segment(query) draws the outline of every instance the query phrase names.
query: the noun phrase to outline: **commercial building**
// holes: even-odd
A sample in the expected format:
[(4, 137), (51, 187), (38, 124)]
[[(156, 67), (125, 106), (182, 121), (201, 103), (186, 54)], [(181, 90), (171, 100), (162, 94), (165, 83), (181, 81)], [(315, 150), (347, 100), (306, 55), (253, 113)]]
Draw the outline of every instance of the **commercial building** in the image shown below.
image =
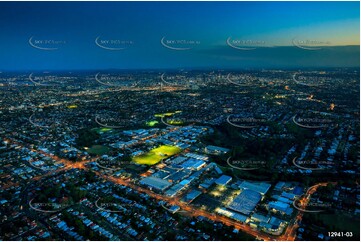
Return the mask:
[(263, 197), (258, 192), (251, 190), (247, 189), (247, 190), (242, 191), (231, 203), (228, 207), (230, 209), (239, 212), (243, 214), (248, 215), (253, 212), (255, 208), (261, 199)]
[(208, 161), (209, 158), (206, 156), (193, 153), (186, 153), (185, 156), (191, 158), (197, 159), (199, 160)]
[(287, 215), (291, 215), (293, 211), (293, 208), (290, 207), (291, 205), (287, 203), (279, 202), (281, 201), (277, 201), (275, 202), (271, 202), (268, 204), (269, 208), (269, 209), (277, 211)]
[(199, 188), (203, 189), (207, 189), (214, 184), (216, 179), (214, 178), (209, 179), (204, 180), (204, 182), (199, 185)]
[(253, 183), (246, 181), (242, 181), (242, 183), (238, 186), (243, 190), (248, 190), (246, 189), (252, 190), (258, 192), (262, 195), (266, 194), (269, 189), (270, 189), (271, 186), (272, 185), (264, 182), (257, 183)]
[(243, 215), (233, 211), (231, 211), (225, 208), (216, 208), (216, 210), (215, 210), (217, 213), (233, 219), (240, 222), (245, 223), (247, 219), (247, 216)]
[(205, 152), (208, 154), (218, 155), (225, 154), (230, 151), (229, 149), (221, 147), (209, 145), (210, 146), (205, 147)]
[(195, 170), (199, 170), (206, 165), (206, 162), (202, 160), (191, 158), (190, 158), (181, 165), (183, 168), (188, 169)]
[(268, 223), (270, 221), (270, 217), (269, 216), (261, 215), (263, 214), (254, 213), (250, 218), (251, 221), (254, 222), (259, 222)]
[(172, 183), (168, 181), (158, 178), (150, 176), (150, 177), (143, 178), (140, 182), (141, 185), (144, 185), (157, 190), (159, 191), (163, 191), (165, 190), (172, 185)]
[(222, 185), (224, 186), (227, 185), (230, 181), (231, 183), (232, 177), (226, 175), (222, 175), (222, 176), (218, 178), (215, 182), (217, 185)]
[(178, 193), (186, 188), (191, 182), (190, 180), (186, 179), (184, 180), (183, 180), (177, 184), (168, 189), (165, 193), (167, 196), (172, 197), (176, 195)]
[(193, 190), (189, 192), (183, 197), (183, 200), (188, 203), (190, 203), (196, 198), (200, 195), (202, 194), (202, 192), (197, 190)]

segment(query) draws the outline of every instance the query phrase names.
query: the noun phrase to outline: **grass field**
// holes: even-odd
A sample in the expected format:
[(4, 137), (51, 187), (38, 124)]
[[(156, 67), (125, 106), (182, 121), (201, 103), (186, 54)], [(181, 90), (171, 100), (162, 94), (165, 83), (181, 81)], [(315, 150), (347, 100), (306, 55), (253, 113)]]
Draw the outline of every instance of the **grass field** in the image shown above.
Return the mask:
[(159, 122), (155, 120), (156, 121), (150, 121), (146, 122), (146, 125), (152, 127), (159, 123)]
[(181, 113), (183, 111), (177, 111), (173, 112), (170, 112), (158, 114), (153, 115), (156, 117), (164, 118), (165, 117), (169, 117), (177, 113)]
[(134, 156), (132, 160), (136, 163), (139, 164), (152, 165), (156, 164), (162, 160), (171, 156), (179, 153), (181, 150), (180, 148), (173, 146), (165, 145), (161, 146), (151, 150), (145, 154), (140, 155), (135, 157)]
[(95, 128), (91, 129), (93, 130), (99, 134), (110, 131), (114, 130), (112, 128), (102, 127), (100, 128)]
[(78, 106), (74, 104), (72, 105), (67, 106), (67, 108), (72, 109), (74, 109), (78, 107)]
[(89, 154), (92, 154), (101, 155), (105, 154), (109, 152), (110, 148), (105, 146), (99, 145), (94, 145), (92, 146), (86, 150)]
[(166, 121), (168, 122), (166, 123), (173, 125), (180, 125), (184, 124), (184, 122), (180, 120), (175, 119), (171, 119)]

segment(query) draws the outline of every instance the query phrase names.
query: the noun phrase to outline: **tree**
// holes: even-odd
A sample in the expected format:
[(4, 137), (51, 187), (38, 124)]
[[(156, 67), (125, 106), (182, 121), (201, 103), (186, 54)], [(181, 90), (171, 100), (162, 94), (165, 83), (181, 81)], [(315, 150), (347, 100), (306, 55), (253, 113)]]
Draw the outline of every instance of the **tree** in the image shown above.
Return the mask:
[(90, 130), (86, 128), (87, 129), (82, 129), (78, 130), (78, 137), (76, 140), (77, 145), (82, 147), (86, 146), (88, 147), (93, 145), (95, 141), (96, 140), (100, 138), (100, 136), (96, 131), (92, 130)]

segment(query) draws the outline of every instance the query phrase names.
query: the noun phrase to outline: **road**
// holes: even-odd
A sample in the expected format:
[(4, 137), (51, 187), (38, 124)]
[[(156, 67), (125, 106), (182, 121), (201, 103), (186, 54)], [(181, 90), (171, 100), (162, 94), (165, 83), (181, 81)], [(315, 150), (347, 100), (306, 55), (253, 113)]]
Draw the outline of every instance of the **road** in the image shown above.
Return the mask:
[(300, 200), (300, 209), (296, 215), (294, 224), (289, 225), (285, 232), (282, 236), (279, 237), (279, 240), (286, 241), (294, 241), (296, 237), (297, 230), (299, 226), (299, 224), (302, 220), (304, 213), (305, 212), (301, 210), (305, 210), (310, 200), (311, 195), (316, 192), (318, 188), (322, 186), (326, 186), (329, 184), (337, 184), (334, 182), (326, 182), (322, 183), (319, 183), (308, 188), (307, 192), (304, 195)]
[(33, 177), (32, 180), (41, 180), (41, 179), (49, 176), (59, 172), (68, 170), (73, 169), (87, 169), (85, 165), (90, 162), (95, 162), (98, 158), (99, 157), (95, 157), (91, 159), (88, 159), (77, 162), (71, 161), (64, 158), (61, 158), (55, 155), (51, 154), (49, 154), (41, 150), (38, 150), (30, 148), (20, 142), (13, 139), (5, 138), (4, 141), (5, 141), (12, 144), (17, 145), (23, 148), (26, 148), (33, 152), (50, 158), (58, 163), (61, 163), (65, 166), (62, 168), (60, 168), (56, 170), (50, 170), (48, 171), (44, 174), (37, 176)]

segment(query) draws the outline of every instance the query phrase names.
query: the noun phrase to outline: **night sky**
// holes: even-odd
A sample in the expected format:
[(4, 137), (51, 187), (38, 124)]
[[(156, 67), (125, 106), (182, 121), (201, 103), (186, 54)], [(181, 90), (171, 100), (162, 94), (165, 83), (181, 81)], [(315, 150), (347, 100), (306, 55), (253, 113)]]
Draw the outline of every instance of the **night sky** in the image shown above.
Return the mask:
[[(359, 67), (360, 19), (359, 2), (0, 2), (0, 71), (15, 70), (59, 70), (132, 69), (215, 68), (219, 69), (331, 67)], [(231, 40), (239, 49), (227, 45), (227, 39)], [(160, 43), (162, 38), (166, 44), (172, 48), (167, 48)]]

